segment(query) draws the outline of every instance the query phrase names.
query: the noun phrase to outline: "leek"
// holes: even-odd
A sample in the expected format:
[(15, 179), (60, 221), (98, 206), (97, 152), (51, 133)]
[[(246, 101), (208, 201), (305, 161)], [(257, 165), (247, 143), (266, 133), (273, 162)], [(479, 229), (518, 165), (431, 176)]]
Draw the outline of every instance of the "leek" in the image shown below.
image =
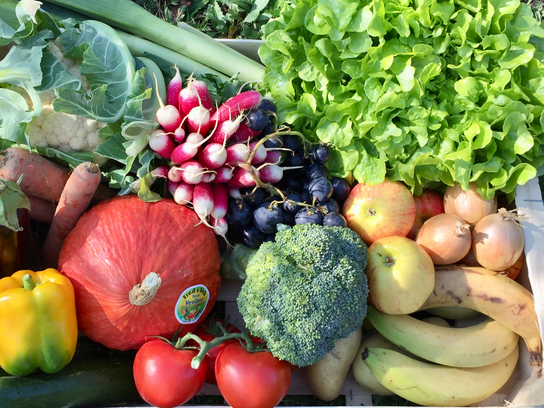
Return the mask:
[(240, 80), (250, 82), (260, 82), (264, 74), (264, 66), (236, 51), (201, 38), (202, 37), (164, 21), (150, 13), (130, 0), (46, 0), (45, 3), (56, 4), (91, 18), (104, 22), (113, 27), (144, 38), (187, 57), (224, 74), (230, 77), (238, 75)]
[(192, 60), (191, 59), (171, 50), (160, 46), (152, 42), (121, 31), (117, 31), (118, 35), (126, 44), (133, 56), (137, 57), (146, 56), (150, 54), (154, 55), (178, 67), (181, 73), (188, 74), (194, 73), (197, 77), (209, 74), (216, 75), (222, 82), (226, 82), (230, 79), (226, 75)]
[[(133, 56), (138, 57), (144, 57), (153, 55), (166, 61), (173, 66), (175, 65), (179, 68), (181, 73), (188, 75), (193, 74), (197, 76), (214, 75), (223, 82), (227, 82), (230, 78), (225, 75), (176, 52), (149, 41), (121, 31), (116, 29), (118, 35), (125, 43)], [(79, 21), (87, 20), (87, 17), (73, 11), (51, 4), (42, 5), (41, 9), (47, 12), (55, 19), (61, 19), (72, 18)], [(0, 14), (5, 22), (14, 27), (18, 25), (18, 21), (15, 14), (15, 8), (18, 0), (0, 0)], [(216, 41), (209, 37), (210, 41)]]

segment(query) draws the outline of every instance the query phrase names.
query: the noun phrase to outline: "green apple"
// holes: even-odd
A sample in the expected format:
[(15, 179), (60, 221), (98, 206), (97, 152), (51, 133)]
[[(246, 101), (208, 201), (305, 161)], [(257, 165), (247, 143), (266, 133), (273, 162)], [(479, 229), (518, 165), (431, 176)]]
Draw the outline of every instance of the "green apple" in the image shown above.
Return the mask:
[(368, 277), (369, 289), (369, 301), (382, 312), (392, 314), (408, 314), (417, 311), (423, 304), (434, 289), (435, 279), (434, 265), (430, 256), (419, 244), (409, 238), (398, 236), (391, 236), (378, 239), (372, 243), (368, 249), (368, 263), (365, 271)]

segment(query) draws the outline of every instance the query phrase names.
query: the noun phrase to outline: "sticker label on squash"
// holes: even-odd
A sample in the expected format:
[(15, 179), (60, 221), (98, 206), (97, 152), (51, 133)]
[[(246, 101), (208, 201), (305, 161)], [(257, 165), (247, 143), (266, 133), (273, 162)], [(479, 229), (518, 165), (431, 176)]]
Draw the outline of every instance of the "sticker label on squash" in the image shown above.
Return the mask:
[(176, 304), (175, 310), (175, 314), (178, 321), (183, 324), (188, 324), (195, 323), (202, 315), (207, 305), (209, 298), (209, 291), (204, 285), (198, 284), (200, 285), (195, 285), (188, 288), (181, 294)]

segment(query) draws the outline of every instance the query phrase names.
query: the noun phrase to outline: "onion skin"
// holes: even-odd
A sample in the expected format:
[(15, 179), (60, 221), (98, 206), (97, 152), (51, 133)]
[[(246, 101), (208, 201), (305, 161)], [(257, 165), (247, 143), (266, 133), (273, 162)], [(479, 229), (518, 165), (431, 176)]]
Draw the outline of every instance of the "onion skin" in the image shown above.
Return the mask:
[(519, 260), (524, 248), (524, 238), (522, 228), (516, 221), (516, 215), (501, 208), (498, 213), (489, 215), (485, 217), (476, 224), (472, 233), (472, 251), (477, 262), (485, 268), (495, 271), (504, 271), (513, 266)]
[(468, 191), (463, 190), (460, 184), (457, 183), (453, 186), (449, 186), (444, 193), (444, 208), (446, 213), (455, 214), (462, 218), (464, 221), (473, 226), (484, 217), (497, 212), (497, 201), (496, 197), (485, 201), (477, 191), (477, 185), (470, 182)]
[(462, 218), (454, 214), (443, 213), (433, 216), (423, 224), (416, 237), (416, 242), (421, 245), (430, 256), (435, 265), (448, 265), (459, 261), (465, 257), (470, 250), (472, 242), (471, 236), (470, 227)]

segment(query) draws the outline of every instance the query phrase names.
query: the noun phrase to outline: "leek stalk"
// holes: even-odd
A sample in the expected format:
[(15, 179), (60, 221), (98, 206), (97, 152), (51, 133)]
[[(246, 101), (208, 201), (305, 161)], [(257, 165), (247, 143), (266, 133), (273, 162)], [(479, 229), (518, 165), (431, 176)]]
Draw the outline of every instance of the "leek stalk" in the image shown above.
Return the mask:
[(91, 19), (96, 19), (116, 28), (144, 38), (187, 57), (224, 74), (230, 77), (238, 75), (240, 80), (250, 82), (261, 82), (264, 72), (264, 66), (236, 51), (203, 39), (199, 35), (186, 31), (155, 16), (130, 0), (45, 0), (45, 3), (56, 4), (84, 15)]
[(209, 74), (212, 74), (220, 78), (223, 82), (227, 82), (230, 79), (226, 75), (192, 60), (176, 52), (158, 45), (142, 38), (117, 30), (117, 33), (129, 49), (132, 55), (136, 57), (143, 57), (152, 54), (172, 64), (177, 66), (180, 72), (188, 75), (192, 73), (197, 77)]

